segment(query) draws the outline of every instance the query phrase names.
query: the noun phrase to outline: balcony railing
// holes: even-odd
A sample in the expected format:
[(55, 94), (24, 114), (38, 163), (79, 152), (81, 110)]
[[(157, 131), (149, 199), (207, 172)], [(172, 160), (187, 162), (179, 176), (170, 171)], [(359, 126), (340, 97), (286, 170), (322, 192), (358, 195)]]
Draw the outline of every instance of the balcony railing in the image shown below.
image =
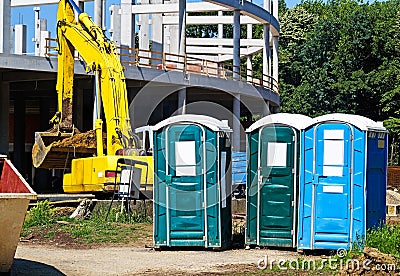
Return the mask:
[[(212, 61), (192, 57), (185, 55), (180, 55), (135, 48), (117, 47), (121, 62), (125, 66), (134, 66), (154, 68), (159, 70), (172, 71), (181, 71), (185, 74), (198, 74), (213, 77), (233, 80), (237, 80), (257, 86), (260, 86), (279, 94), (279, 83), (271, 76), (267, 75), (239, 66), (234, 66), (229, 63), (219, 63)], [(56, 39), (52, 38), (46, 38), (46, 57), (57, 56), (56, 45)], [(75, 57), (79, 60), (79, 55)]]

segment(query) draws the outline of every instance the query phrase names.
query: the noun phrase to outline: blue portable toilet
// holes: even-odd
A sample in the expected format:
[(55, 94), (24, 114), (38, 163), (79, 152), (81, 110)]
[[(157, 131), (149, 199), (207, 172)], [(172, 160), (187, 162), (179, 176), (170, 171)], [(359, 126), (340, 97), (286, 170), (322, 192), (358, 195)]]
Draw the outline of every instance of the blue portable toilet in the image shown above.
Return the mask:
[(246, 152), (232, 152), (232, 185), (233, 195), (237, 198), (244, 197), (245, 193), (246, 185), (246, 178), (247, 174), (246, 167)]
[(154, 150), (153, 154), (154, 164), (154, 185), (153, 189), (154, 211), (154, 243), (156, 247), (193, 246), (199, 246), (209, 248), (222, 248), (227, 246), (231, 243), (232, 233), (231, 192), (231, 147), (229, 137), (231, 130), (226, 123), (210, 117), (201, 115), (179, 115), (167, 119), (159, 123), (152, 128), (154, 137)]
[(300, 169), (301, 176), (300, 183), (298, 249), (350, 249), (355, 242), (363, 242), (366, 233), (366, 229), (385, 222), (385, 215), (386, 179), (388, 144), (387, 130), (380, 124), (362, 116), (336, 113), (325, 115), (315, 118), (310, 126), (305, 129), (302, 136), (302, 146), (303, 157)]
[(278, 113), (267, 116), (257, 121), (247, 129), (247, 182), (246, 205), (247, 203), (245, 241), (247, 245), (290, 247), (295, 247), (297, 240), (297, 216), (299, 173), (299, 165), (301, 156), (300, 145), (301, 131), (312, 122), (312, 118), (298, 114)]

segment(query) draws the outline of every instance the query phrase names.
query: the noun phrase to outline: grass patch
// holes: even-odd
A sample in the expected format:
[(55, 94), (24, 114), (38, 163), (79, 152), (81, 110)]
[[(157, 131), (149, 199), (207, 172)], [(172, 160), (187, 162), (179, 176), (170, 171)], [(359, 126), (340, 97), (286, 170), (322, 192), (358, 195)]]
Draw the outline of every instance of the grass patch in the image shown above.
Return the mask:
[(372, 247), (377, 249), (383, 253), (390, 254), (394, 255), (397, 259), (400, 259), (400, 225), (383, 225), (376, 229), (368, 230), (365, 243), (366, 246)]
[[(107, 222), (116, 222), (128, 224), (137, 223), (152, 223), (152, 218), (151, 216), (147, 216), (140, 214), (134, 213), (129, 215), (125, 212), (121, 213), (120, 211), (120, 207), (115, 207), (111, 209), (107, 219)], [(90, 216), (90, 220), (94, 221), (103, 222), (104, 222), (107, 214), (108, 208), (108, 206), (103, 206), (103, 208), (98, 208), (95, 213), (94, 211)]]
[(102, 206), (90, 214), (89, 218), (84, 220), (70, 219), (66, 214), (60, 215), (59, 208), (54, 208), (46, 201), (42, 201), (28, 211), (20, 237), (32, 239), (35, 241), (44, 243), (49, 242), (54, 242), (60, 244), (90, 244), (113, 243), (134, 243), (140, 239), (150, 239), (152, 232), (148, 230), (151, 228), (151, 217), (137, 214), (129, 215), (125, 213), (120, 213), (120, 207), (112, 208), (107, 220), (105, 219), (108, 206)]
[(137, 239), (138, 237), (143, 235), (142, 231), (143, 227), (139, 225), (136, 226), (118, 223), (105, 223), (101, 224), (93, 221), (85, 221), (84, 223), (76, 225), (72, 225), (68, 226), (65, 230), (70, 233), (72, 237), (79, 240), (79, 242), (86, 243), (123, 243), (133, 241)]
[(38, 202), (36, 206), (32, 208), (27, 212), (23, 226), (24, 230), (25, 229), (36, 226), (46, 226), (51, 224), (55, 222), (54, 210), (55, 209), (50, 206), (48, 201), (47, 200), (39, 202)]

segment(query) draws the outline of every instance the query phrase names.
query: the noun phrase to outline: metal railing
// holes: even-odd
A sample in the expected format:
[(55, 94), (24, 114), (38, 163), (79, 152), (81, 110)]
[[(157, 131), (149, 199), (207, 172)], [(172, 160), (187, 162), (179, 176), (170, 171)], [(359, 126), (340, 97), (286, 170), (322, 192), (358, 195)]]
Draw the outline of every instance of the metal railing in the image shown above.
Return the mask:
[[(219, 63), (203, 59), (187, 56), (141, 49), (124, 47), (117, 47), (121, 62), (125, 66), (136, 66), (154, 68), (159, 70), (172, 71), (181, 71), (185, 74), (198, 74), (213, 77), (233, 80), (237, 80), (257, 86), (260, 86), (279, 94), (279, 83), (271, 76), (267, 75), (239, 66), (234, 66), (228, 63)], [(56, 39), (52, 38), (46, 38), (46, 51), (45, 55), (48, 57), (57, 56), (57, 52)], [(78, 54), (75, 58), (81, 59)]]

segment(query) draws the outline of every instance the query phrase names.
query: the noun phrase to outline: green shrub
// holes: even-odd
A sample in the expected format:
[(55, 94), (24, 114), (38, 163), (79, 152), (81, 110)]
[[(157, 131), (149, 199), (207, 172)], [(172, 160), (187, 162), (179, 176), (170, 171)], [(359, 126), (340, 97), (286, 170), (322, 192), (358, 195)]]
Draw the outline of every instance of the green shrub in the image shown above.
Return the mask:
[(55, 220), (54, 215), (54, 211), (47, 200), (43, 201), (39, 201), (36, 206), (32, 208), (28, 211), (26, 215), (24, 224), (23, 226), (25, 229), (30, 227), (37, 226), (45, 226), (50, 224), (54, 222)]
[(108, 206), (103, 206), (99, 208), (98, 208), (93, 212), (90, 215), (90, 220), (100, 222), (98, 221), (105, 222), (103, 221), (112, 222), (116, 222), (129, 224), (140, 223), (151, 223), (152, 221), (152, 217), (148, 215), (140, 214), (134, 212), (130, 214), (126, 213), (126, 211), (122, 212), (120, 211), (120, 207), (118, 206), (112, 207), (108, 216), (107, 220), (105, 219), (107, 214), (108, 208)]
[(376, 229), (369, 230), (367, 233), (365, 245), (369, 247), (373, 247), (376, 248), (383, 253), (391, 254), (400, 259), (400, 225), (384, 225)]

